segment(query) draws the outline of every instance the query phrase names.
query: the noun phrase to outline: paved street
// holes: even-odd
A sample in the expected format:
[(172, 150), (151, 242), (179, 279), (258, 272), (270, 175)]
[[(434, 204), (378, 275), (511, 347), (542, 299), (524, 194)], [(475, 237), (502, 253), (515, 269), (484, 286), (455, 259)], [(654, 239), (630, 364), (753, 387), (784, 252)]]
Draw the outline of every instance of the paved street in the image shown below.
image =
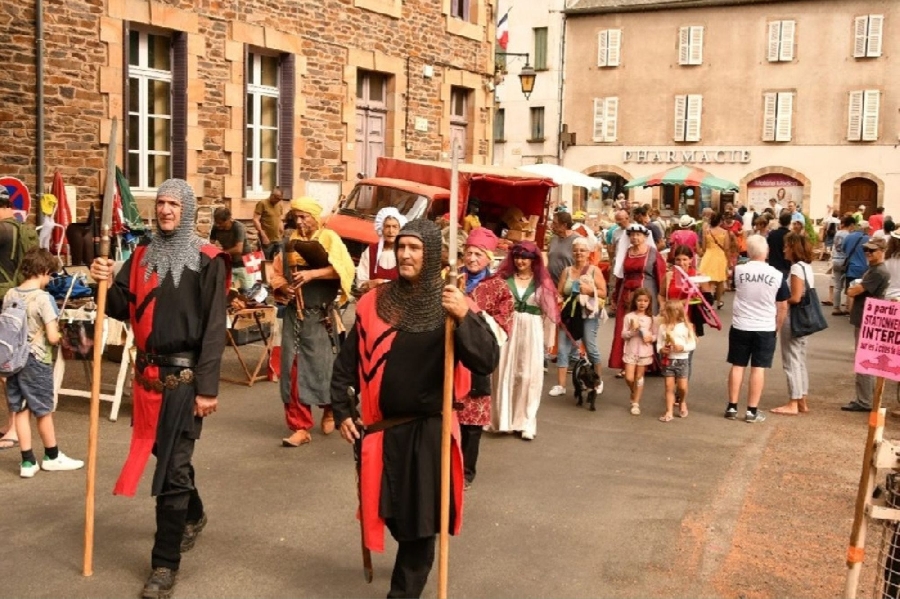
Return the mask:
[[(811, 415), (799, 418), (770, 416), (761, 426), (725, 421), (726, 334), (713, 332), (702, 338), (694, 362), (689, 419), (663, 424), (656, 420), (662, 409), (662, 379), (648, 378), (642, 417), (629, 415), (626, 385), (606, 373), (606, 390), (595, 413), (575, 407), (572, 397), (545, 398), (540, 410), (537, 439), (529, 444), (510, 436), (484, 436), (477, 479), (466, 499), (463, 535), (451, 542), (451, 595), (458, 597), (618, 597), (730, 595), (735, 587), (721, 586), (716, 579), (738, 547), (734, 539), (756, 476), (771, 465), (764, 457), (774, 437), (803, 445), (805, 434), (832, 417), (850, 454), (843, 453), (840, 473), (818, 477), (811, 494), (842, 490), (831, 504), (802, 516), (810, 520), (837, 519), (836, 538), (846, 539), (864, 434), (864, 416), (835, 413), (852, 388), (851, 329), (845, 318), (830, 317), (832, 328), (813, 337), (810, 347)], [(208, 421), (196, 454), (197, 478), (211, 520), (194, 550), (183, 559), (176, 597), (340, 597), (383, 596), (387, 591), (394, 546), (375, 558), (375, 582), (367, 587), (361, 573), (353, 464), (350, 448), (335, 434), (327, 438), (315, 431), (312, 444), (298, 449), (282, 449), (279, 439), (285, 434), (276, 385), (262, 382), (251, 388), (222, 383), (220, 412)], [(126, 400), (118, 423), (107, 421), (108, 403), (102, 406), (98, 483), (95, 575), (81, 577), (84, 473), (40, 473), (32, 480), (18, 479), (18, 451), (0, 451), (0, 485), (5, 506), (0, 523), (0, 595), (10, 597), (136, 597), (148, 572), (154, 520), (148, 475), (134, 500), (109, 494), (129, 443), (130, 401)], [(87, 400), (63, 398), (56, 419), (62, 449), (77, 458), (86, 456)], [(786, 388), (779, 357), (768, 378), (762, 406), (769, 409), (784, 402)], [(838, 595), (841, 587), (801, 587), (809, 596)], [(821, 580), (825, 572), (805, 567), (795, 576)], [(798, 562), (812, 561), (805, 545), (792, 548)], [(740, 559), (748, 567), (767, 556), (751, 552)], [(841, 546), (827, 560), (840, 575)], [(608, 349), (612, 322), (603, 327), (601, 348)], [(769, 495), (764, 503), (776, 509), (784, 499)], [(827, 291), (825, 277), (817, 278), (821, 295)], [(433, 574), (425, 596), (436, 593)], [(773, 596), (774, 590), (763, 591), (747, 596)]]

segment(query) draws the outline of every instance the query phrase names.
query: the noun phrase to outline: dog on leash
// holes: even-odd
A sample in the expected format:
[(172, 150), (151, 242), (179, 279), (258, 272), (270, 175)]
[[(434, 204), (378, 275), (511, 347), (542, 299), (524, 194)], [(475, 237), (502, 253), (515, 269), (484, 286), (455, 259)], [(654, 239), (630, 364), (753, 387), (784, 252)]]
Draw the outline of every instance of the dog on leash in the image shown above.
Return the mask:
[(595, 403), (597, 394), (597, 388), (601, 383), (600, 377), (594, 368), (583, 355), (574, 366), (572, 373), (574, 388), (574, 393), (577, 400), (576, 406), (583, 406), (585, 400), (584, 393), (587, 392), (587, 402), (590, 411), (596, 411)]

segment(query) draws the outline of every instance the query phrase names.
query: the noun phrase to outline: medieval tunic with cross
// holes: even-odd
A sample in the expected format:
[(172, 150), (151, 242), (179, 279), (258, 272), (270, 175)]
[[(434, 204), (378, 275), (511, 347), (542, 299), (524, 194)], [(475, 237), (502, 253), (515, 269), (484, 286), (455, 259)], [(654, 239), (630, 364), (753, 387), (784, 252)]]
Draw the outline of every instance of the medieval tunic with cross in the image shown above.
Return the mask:
[[(415, 419), (364, 436), (362, 444), (361, 485), (365, 545), (373, 551), (384, 551), (384, 525), (399, 542), (431, 537), (438, 532), (440, 499), (441, 413), (443, 399), (444, 325), (421, 333), (397, 330), (380, 318), (376, 310), (377, 292), (364, 294), (358, 303), (356, 324), (350, 331), (335, 362), (331, 385), (331, 397), (336, 421), (341, 422), (357, 413), (346, 391), (351, 387), (360, 392), (359, 416), (366, 427), (385, 420), (411, 417)], [(454, 330), (455, 359), (474, 373), (486, 375), (493, 371), (499, 358), (499, 348), (493, 332), (482, 316), (471, 309)], [(452, 450), (451, 532), (455, 534), (461, 526), (463, 478), (458, 426), (454, 415), (454, 439)]]
[[(142, 260), (148, 248), (146, 244), (138, 247), (122, 267), (108, 291), (107, 316), (132, 323), (135, 343), (138, 351), (162, 356), (192, 351), (197, 357), (193, 371), (193, 382), (158, 391), (149, 390), (135, 381), (133, 388), (134, 407), (132, 440), (128, 456), (114, 490), (115, 494), (133, 496), (151, 452), (158, 458), (151, 493), (158, 496), (166, 479), (166, 468), (177, 437), (183, 433), (199, 439), (203, 419), (194, 415), (195, 396), (200, 395), (214, 397), (218, 395), (221, 360), (226, 340), (226, 292), (230, 277), (228, 256), (215, 246), (205, 245), (201, 251), (199, 272), (186, 268), (182, 269), (178, 286), (174, 284), (170, 271), (161, 282), (157, 271), (148, 275)], [(143, 380), (164, 381), (171, 375), (175, 381), (185, 369), (181, 367), (135, 364)]]

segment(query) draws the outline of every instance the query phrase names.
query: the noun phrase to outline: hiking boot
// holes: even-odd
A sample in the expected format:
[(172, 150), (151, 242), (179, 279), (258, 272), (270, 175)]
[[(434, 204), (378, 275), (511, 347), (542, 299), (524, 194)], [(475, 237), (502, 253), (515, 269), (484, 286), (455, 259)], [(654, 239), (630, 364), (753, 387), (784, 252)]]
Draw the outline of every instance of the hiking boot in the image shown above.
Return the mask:
[(20, 466), (20, 477), (25, 478), (33, 478), (40, 468), (38, 464), (34, 464), (30, 462), (22, 462)]
[(760, 423), (765, 421), (766, 417), (764, 413), (760, 411), (758, 411), (754, 414), (747, 410), (745, 417), (745, 422), (750, 423)]
[(83, 461), (70, 458), (60, 451), (56, 459), (52, 459), (52, 460), (45, 456), (41, 464), (41, 468), (46, 471), (67, 471), (81, 469), (84, 465)]
[(185, 526), (180, 548), (182, 553), (189, 551), (194, 547), (197, 537), (205, 527), (208, 521), (207, 516), (204, 512), (197, 522), (187, 522)]
[(177, 572), (169, 568), (159, 567), (154, 569), (144, 586), (141, 596), (142, 599), (171, 599), (176, 580)]
[(731, 420), (735, 420), (737, 417), (738, 412), (737, 408), (730, 408), (730, 407), (726, 409), (724, 416), (727, 419)]

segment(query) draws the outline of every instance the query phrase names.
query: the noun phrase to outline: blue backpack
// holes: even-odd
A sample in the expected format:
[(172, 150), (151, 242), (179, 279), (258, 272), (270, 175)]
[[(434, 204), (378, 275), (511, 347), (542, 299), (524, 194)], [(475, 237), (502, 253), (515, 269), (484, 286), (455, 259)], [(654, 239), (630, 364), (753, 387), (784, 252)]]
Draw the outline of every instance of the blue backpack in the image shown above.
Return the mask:
[(30, 351), (27, 336), (27, 315), (25, 299), (11, 301), (0, 313), (0, 376), (10, 376), (19, 372), (25, 365)]

